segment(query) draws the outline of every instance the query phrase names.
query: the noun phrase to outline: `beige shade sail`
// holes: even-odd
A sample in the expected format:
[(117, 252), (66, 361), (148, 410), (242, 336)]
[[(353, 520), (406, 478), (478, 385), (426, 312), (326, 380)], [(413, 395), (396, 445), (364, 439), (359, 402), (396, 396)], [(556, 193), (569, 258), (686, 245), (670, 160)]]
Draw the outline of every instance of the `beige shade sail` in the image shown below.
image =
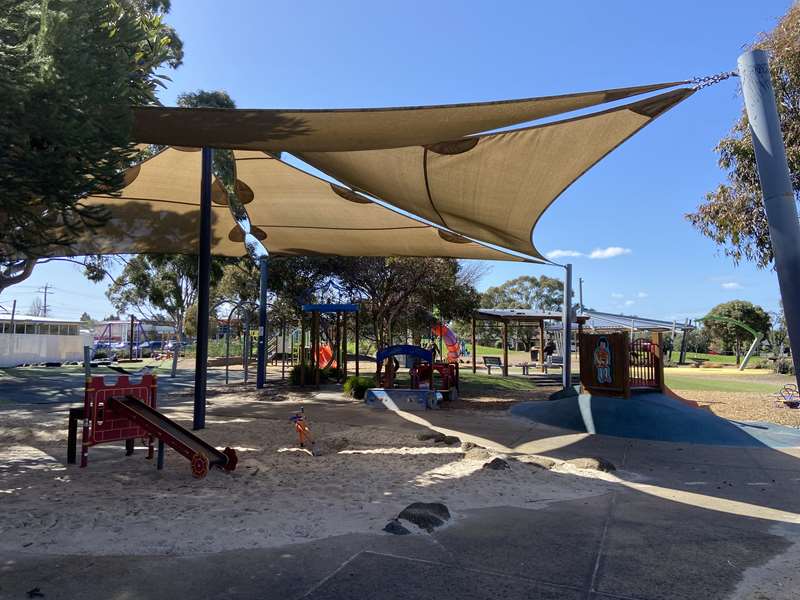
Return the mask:
[(431, 144), (522, 123), (676, 86), (687, 82), (672, 82), (581, 93), (495, 102), (396, 108), (317, 110), (185, 108), (143, 107), (135, 108), (133, 138), (138, 142), (175, 146), (202, 147), (298, 152), (305, 151), (354, 151)]
[(506, 260), (524, 260), (515, 256), (474, 243), (461, 236), (441, 230), (386, 208), (361, 195), (308, 174), (262, 152), (236, 150), (235, 155), (238, 186), (249, 191), (238, 196), (253, 199), (245, 205), (251, 224), (251, 232), (258, 236), (271, 253), (293, 255), (391, 256), (422, 256)]
[[(235, 155), (237, 170), (237, 192), (249, 214), (253, 232), (274, 255), (403, 256), (428, 256), (521, 261), (525, 259), (483, 246), (392, 211), (350, 191), (300, 171), (262, 152), (237, 151)], [(126, 172), (126, 184), (119, 196), (93, 196), (83, 200), (86, 205), (101, 205), (107, 208), (111, 218), (109, 222), (68, 249), (55, 249), (53, 255), (152, 253), (195, 254), (198, 246), (201, 152), (168, 148)], [(212, 188), (212, 254), (220, 256), (240, 256), (246, 254), (242, 232), (231, 215), (226, 194), (217, 181)]]
[(356, 190), (363, 191), (401, 209), (471, 238), (544, 259), (532, 241), (533, 228), (546, 209), (568, 186), (620, 144), (660, 115), (693, 93), (692, 89), (682, 88), (606, 111), (539, 126), (427, 145), (391, 149), (347, 152), (304, 152), (296, 154), (304, 161)]

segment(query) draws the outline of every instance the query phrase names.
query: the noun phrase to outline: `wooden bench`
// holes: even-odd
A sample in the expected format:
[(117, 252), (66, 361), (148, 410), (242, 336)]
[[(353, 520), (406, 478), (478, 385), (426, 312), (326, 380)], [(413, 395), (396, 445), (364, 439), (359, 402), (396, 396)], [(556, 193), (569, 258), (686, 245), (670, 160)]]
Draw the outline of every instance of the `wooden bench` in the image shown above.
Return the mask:
[(497, 356), (483, 356), (483, 362), (487, 369), (489, 375), (491, 375), (491, 371), (493, 367), (501, 368), (499, 369), (503, 370), (503, 366), (501, 358)]

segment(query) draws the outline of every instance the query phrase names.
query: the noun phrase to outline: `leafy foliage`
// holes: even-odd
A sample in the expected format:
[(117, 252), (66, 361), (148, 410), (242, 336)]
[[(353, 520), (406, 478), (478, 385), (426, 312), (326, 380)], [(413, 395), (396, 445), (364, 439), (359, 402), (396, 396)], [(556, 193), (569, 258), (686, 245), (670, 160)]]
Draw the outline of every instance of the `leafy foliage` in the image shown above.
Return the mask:
[[(705, 200), (694, 213), (688, 214), (687, 218), (702, 234), (711, 239), (736, 263), (745, 260), (755, 262), (761, 269), (769, 266), (774, 258), (758, 177), (748, 118), (744, 110), (729, 135), (723, 138), (715, 149), (719, 155), (719, 166), (727, 172), (728, 181), (707, 194)], [(770, 57), (770, 67), (796, 200), (800, 191), (800, 4), (794, 3), (772, 32), (763, 34), (754, 47), (766, 50)]]
[[(716, 306), (709, 311), (708, 316), (724, 317), (744, 323), (756, 331), (765, 334), (770, 330), (771, 319), (768, 313), (762, 308), (747, 301), (739, 300), (734, 300)], [(733, 323), (708, 318), (704, 323), (704, 327), (712, 338), (720, 343), (724, 351), (736, 350), (737, 362), (743, 345), (749, 345), (753, 340), (753, 336), (745, 329)]]
[[(158, 319), (164, 313), (173, 322), (178, 330), (182, 331), (189, 308), (195, 303), (197, 295), (197, 268), (198, 262), (196, 256), (180, 255), (136, 255), (128, 262), (119, 278), (109, 286), (106, 295), (117, 310), (125, 312), (131, 309), (148, 318)], [(211, 276), (212, 286), (221, 276), (222, 266), (219, 260), (211, 260)]]
[(107, 218), (104, 210), (80, 204), (84, 195), (113, 192), (123, 184), (122, 170), (136, 158), (138, 152), (131, 141), (132, 106), (155, 102), (155, 92), (166, 77), (158, 71), (161, 66), (178, 66), (182, 59), (182, 45), (174, 30), (162, 21), (170, 2), (163, 0), (0, 0), (0, 129), (4, 152), (0, 152), (0, 264), (0, 289), (26, 279), (32, 271), (36, 260), (54, 246), (68, 246), (80, 232), (100, 226)]
[(350, 376), (345, 381), (343, 385), (343, 392), (347, 395), (356, 399), (362, 400), (364, 397), (367, 390), (368, 389), (375, 386), (375, 381), (373, 377), (357, 376)]

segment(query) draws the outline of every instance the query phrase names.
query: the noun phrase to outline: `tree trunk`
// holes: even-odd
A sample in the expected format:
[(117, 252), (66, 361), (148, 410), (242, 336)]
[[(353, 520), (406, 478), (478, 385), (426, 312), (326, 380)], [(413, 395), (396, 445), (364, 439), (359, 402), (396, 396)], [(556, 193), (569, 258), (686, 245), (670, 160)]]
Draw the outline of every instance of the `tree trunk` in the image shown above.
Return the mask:
[(740, 341), (737, 339), (735, 343), (736, 363), (738, 367), (740, 363)]
[(171, 374), (170, 377), (173, 378), (176, 376), (178, 360), (181, 351), (182, 345), (181, 346), (183, 328), (181, 319), (176, 324), (176, 343), (173, 349), (173, 354)]
[(32, 273), (34, 268), (37, 263), (37, 259), (27, 259), (23, 261), (16, 261), (9, 263), (3, 263), (3, 266), (0, 266), (0, 293), (12, 286), (28, 279)]

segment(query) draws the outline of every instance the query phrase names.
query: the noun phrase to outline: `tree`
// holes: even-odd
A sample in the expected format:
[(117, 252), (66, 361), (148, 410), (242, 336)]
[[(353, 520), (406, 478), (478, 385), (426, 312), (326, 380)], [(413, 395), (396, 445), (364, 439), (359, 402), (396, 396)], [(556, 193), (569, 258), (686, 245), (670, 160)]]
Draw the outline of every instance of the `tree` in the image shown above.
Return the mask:
[[(725, 254), (737, 263), (743, 259), (754, 262), (763, 269), (773, 262), (773, 252), (758, 178), (752, 141), (747, 116), (744, 110), (730, 133), (720, 141), (716, 149), (719, 155), (719, 166), (727, 172), (728, 181), (707, 194), (705, 200), (694, 213), (686, 215), (692, 225), (722, 248)], [(770, 57), (770, 67), (796, 200), (800, 191), (800, 4), (794, 3), (771, 32), (762, 35), (754, 47), (766, 50)]]
[[(160, 320), (162, 314), (166, 314), (175, 327), (178, 338), (182, 338), (188, 309), (197, 301), (197, 257), (186, 255), (137, 255), (127, 262), (120, 276), (109, 287), (106, 294), (114, 307), (120, 311), (127, 312), (132, 310), (147, 319)], [(212, 258), (210, 278), (212, 288), (220, 277), (222, 272), (222, 260)], [(173, 376), (178, 364), (173, 361)]]
[[(716, 306), (710, 310), (707, 317), (721, 317), (734, 320), (743, 323), (759, 333), (766, 335), (771, 325), (771, 319), (768, 313), (761, 307), (744, 300), (734, 300)], [(711, 338), (719, 342), (722, 346), (723, 351), (735, 350), (737, 365), (740, 360), (742, 345), (749, 346), (753, 340), (752, 334), (742, 327), (728, 321), (706, 318), (704, 322), (704, 328), (708, 331)]]
[(97, 321), (91, 317), (89, 313), (84, 311), (81, 315), (80, 317), (80, 321), (84, 324), (88, 326), (92, 326), (96, 325)]
[(28, 313), (32, 316), (41, 317), (46, 316), (42, 300), (37, 296), (31, 303)]
[(162, 18), (169, 9), (169, 0), (0, 0), (0, 79), (0, 137), (4, 145), (0, 157), (0, 197), (4, 198), (0, 212), (0, 291), (29, 277), (38, 259), (55, 247), (71, 245), (81, 233), (102, 225), (108, 216), (103, 209), (83, 205), (80, 198), (91, 194), (112, 192), (122, 187), (124, 170), (138, 155), (131, 138), (132, 106), (154, 103), (156, 90), (166, 77), (158, 70), (164, 66), (178, 67), (182, 59), (182, 42)]

